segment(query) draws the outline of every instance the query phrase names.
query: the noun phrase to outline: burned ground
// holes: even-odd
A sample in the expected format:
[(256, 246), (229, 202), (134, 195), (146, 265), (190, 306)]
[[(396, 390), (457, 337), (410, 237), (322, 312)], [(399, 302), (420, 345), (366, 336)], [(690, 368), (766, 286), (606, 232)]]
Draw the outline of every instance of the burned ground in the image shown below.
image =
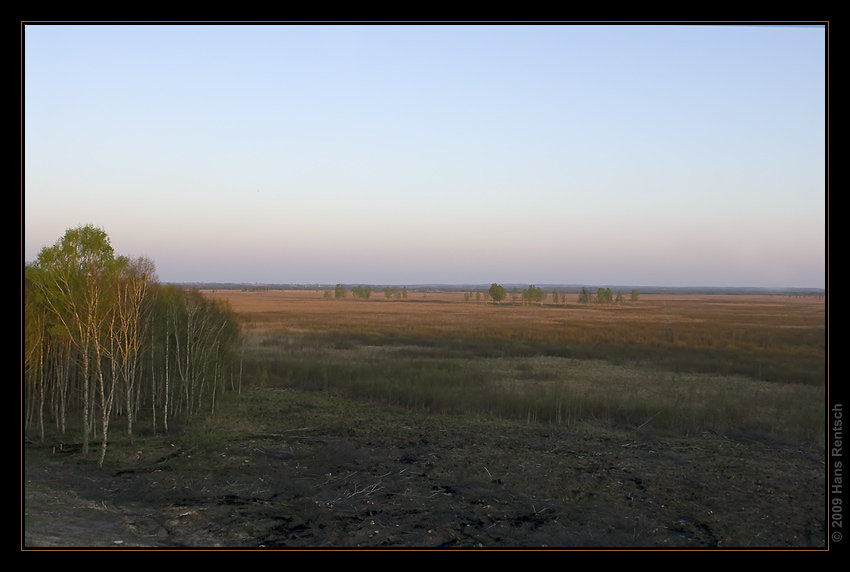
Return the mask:
[(608, 423), (582, 423), (568, 428), (465, 416), (435, 415), (352, 401), (325, 393), (266, 388), (230, 395), (214, 421), (176, 429), (169, 436), (139, 438), (133, 448), (114, 448), (102, 469), (71, 444), (27, 444), (24, 451), (22, 545), (27, 548), (68, 547), (384, 548), (613, 547), (690, 548), (773, 547), (821, 548), (825, 546), (825, 502), (823, 453), (819, 449), (768, 440), (717, 434), (684, 435)]

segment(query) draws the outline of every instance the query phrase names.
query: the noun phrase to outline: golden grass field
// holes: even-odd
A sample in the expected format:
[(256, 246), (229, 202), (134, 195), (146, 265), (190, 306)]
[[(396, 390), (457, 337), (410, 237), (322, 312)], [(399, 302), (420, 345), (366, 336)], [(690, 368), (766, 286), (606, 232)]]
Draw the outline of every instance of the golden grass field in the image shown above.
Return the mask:
[[(639, 301), (610, 305), (577, 305), (575, 295), (567, 295), (567, 303), (526, 306), (521, 304), (466, 301), (463, 292), (410, 292), (408, 300), (386, 299), (381, 292), (370, 299), (326, 299), (322, 290), (254, 291), (220, 290), (206, 294), (228, 301), (244, 324), (250, 348), (264, 348), (268, 359), (282, 360), (278, 382), (287, 384), (293, 379), (321, 379), (324, 389), (347, 377), (358, 380), (339, 384), (349, 392), (414, 406), (425, 403), (433, 410), (478, 410), (560, 424), (587, 418), (627, 421), (635, 426), (648, 421), (687, 432), (705, 429), (752, 431), (811, 441), (822, 441), (826, 372), (825, 301), (819, 298), (760, 295), (641, 294)], [(424, 375), (400, 363), (422, 357), (450, 359), (458, 372), (438, 391), (434, 380), (418, 382), (431, 393), (405, 386)], [(366, 361), (365, 370), (327, 373), (330, 363), (343, 368)], [(385, 396), (382, 391), (395, 392), (405, 397)], [(366, 390), (364, 377), (375, 378)]]
[(499, 339), (525, 339), (563, 343), (603, 343), (653, 345), (662, 344), (698, 348), (717, 348), (784, 353), (825, 359), (825, 301), (819, 298), (758, 295), (685, 295), (669, 294), (641, 295), (637, 302), (626, 301), (619, 305), (580, 305), (575, 303), (576, 295), (569, 295), (567, 304), (532, 306), (465, 301), (462, 292), (412, 292), (407, 300), (386, 299), (381, 293), (368, 300), (344, 299), (324, 299), (322, 290), (245, 291), (220, 290), (205, 292), (211, 296), (226, 300), (241, 317), (248, 332), (307, 333), (352, 333), (370, 331), (412, 336)]

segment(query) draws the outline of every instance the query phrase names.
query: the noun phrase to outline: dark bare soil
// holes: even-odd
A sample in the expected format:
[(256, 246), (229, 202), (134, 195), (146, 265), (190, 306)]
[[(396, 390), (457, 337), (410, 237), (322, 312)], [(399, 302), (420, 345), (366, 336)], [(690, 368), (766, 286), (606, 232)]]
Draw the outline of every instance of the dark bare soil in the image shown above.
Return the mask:
[(46, 444), (37, 444), (27, 435), (22, 476), (22, 548), (160, 548), (345, 548), (650, 547), (654, 548), (825, 547), (826, 504), (823, 449), (740, 435), (671, 435), (644, 428), (589, 423), (567, 427), (401, 411), (394, 408), (358, 403), (319, 392), (255, 389), (240, 396), (229, 395), (213, 420), (173, 429), (168, 437), (142, 436), (130, 447), (117, 427), (103, 468), (98, 468), (95, 453), (83, 459), (78, 445), (51, 436)]

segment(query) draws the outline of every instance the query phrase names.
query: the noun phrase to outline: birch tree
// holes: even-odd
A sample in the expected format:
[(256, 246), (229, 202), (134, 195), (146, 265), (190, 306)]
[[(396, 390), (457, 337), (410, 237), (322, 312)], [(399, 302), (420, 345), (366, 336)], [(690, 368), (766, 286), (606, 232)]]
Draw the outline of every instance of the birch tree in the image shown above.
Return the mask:
[(82, 453), (87, 456), (89, 450), (89, 439), (93, 427), (91, 416), (93, 409), (91, 378), (102, 355), (101, 339), (103, 323), (107, 315), (108, 284), (119, 265), (107, 235), (101, 228), (89, 225), (72, 228), (55, 244), (40, 251), (35, 264), (39, 271), (35, 286), (40, 289), (47, 308), (70, 339), (81, 360), (81, 376), (83, 411), (83, 434)]
[(44, 416), (46, 373), (46, 364), (49, 354), (49, 343), (46, 324), (47, 317), (34, 283), (35, 270), (29, 265), (25, 268), (24, 333), (23, 337), (25, 397), (29, 397), (26, 401), (26, 420), (28, 424), (35, 417), (39, 434), (39, 441), (44, 443)]
[(129, 443), (133, 444), (133, 427), (136, 410), (135, 397), (137, 390), (137, 375), (146, 326), (149, 325), (148, 315), (151, 309), (151, 284), (156, 283), (155, 266), (151, 260), (141, 257), (127, 263), (115, 283), (115, 295), (116, 327), (114, 331), (116, 339), (116, 357), (120, 366), (119, 370), (122, 382), (125, 414), (127, 421), (127, 432)]

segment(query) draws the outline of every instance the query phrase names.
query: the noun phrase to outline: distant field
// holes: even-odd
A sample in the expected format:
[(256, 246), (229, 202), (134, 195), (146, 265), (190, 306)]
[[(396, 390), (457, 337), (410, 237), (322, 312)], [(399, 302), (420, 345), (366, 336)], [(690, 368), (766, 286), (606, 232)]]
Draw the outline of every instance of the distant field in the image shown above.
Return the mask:
[(526, 306), (508, 301), (501, 303), (466, 301), (462, 292), (411, 292), (408, 300), (386, 299), (381, 293), (368, 300), (323, 298), (323, 291), (278, 291), (248, 292), (221, 290), (206, 294), (227, 300), (242, 317), (249, 332), (392, 336), (416, 338), (447, 338), (494, 341), (505, 340), (544, 342), (556, 344), (608, 344), (738, 351), (774, 356), (783, 355), (825, 360), (825, 304), (823, 299), (756, 295), (642, 295), (638, 302), (625, 301), (619, 305), (575, 304), (575, 295), (567, 296), (567, 303)]
[(782, 435), (789, 439), (822, 441), (826, 368), (825, 355), (825, 304), (822, 299), (759, 295), (642, 295), (638, 301), (609, 305), (581, 305), (569, 294), (566, 303), (527, 306), (507, 300), (499, 304), (465, 299), (463, 292), (410, 292), (407, 300), (386, 299), (381, 291), (368, 299), (324, 299), (324, 291), (269, 291), (247, 292), (221, 290), (206, 294), (228, 300), (246, 328), (249, 378), (261, 384), (336, 389), (350, 396), (436, 411), (473, 411), (560, 424), (591, 418), (640, 424), (648, 421), (686, 432), (706, 429)]

